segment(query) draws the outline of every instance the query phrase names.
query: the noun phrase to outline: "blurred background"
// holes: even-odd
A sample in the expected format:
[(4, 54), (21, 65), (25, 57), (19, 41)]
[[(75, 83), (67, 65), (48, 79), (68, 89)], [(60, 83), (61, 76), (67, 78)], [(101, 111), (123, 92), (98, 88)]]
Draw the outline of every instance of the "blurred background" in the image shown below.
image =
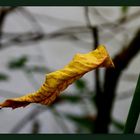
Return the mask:
[[(35, 104), (31, 104), (25, 108), (20, 108), (15, 110), (9, 109), (0, 109), (0, 133), (83, 133), (122, 133), (133, 95), (140, 70), (140, 57), (139, 53), (140, 47), (140, 7), (0, 7), (0, 102), (1, 102), (8, 98), (18, 97), (37, 90), (45, 80), (45, 74), (61, 68), (67, 64), (73, 57), (77, 53), (86, 53), (95, 49), (100, 43), (105, 45), (115, 64), (115, 69), (106, 69), (102, 68), (88, 73), (66, 89), (51, 107)], [(135, 133), (140, 133), (140, 121), (138, 121)]]

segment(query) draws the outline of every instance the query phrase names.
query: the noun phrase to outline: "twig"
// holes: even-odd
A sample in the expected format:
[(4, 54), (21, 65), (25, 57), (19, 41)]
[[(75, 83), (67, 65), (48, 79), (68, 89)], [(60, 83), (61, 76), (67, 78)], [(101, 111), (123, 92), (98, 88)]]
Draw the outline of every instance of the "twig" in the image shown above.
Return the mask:
[[(96, 49), (99, 44), (99, 41), (98, 30), (97, 26), (95, 26), (93, 27), (90, 20), (89, 13), (89, 8), (87, 7), (85, 7), (85, 16), (87, 21), (87, 25), (91, 31), (93, 40), (93, 49)], [(100, 77), (99, 73), (100, 73), (99, 69), (95, 70), (95, 88), (96, 96), (95, 100), (96, 98), (97, 110), (98, 108), (98, 102), (101, 100), (99, 99), (101, 92)]]
[(20, 121), (12, 128), (11, 133), (16, 133), (20, 131), (26, 124), (37, 117), (38, 114), (39, 116), (39, 114), (44, 112), (45, 110), (46, 112), (46, 107), (45, 109), (40, 107), (37, 107), (35, 108), (31, 111), (32, 112), (24, 116), (21, 120), (22, 121)]
[(2, 36), (2, 31), (4, 23), (5, 20), (7, 15), (12, 11), (15, 10), (16, 7), (10, 7), (8, 8), (0, 8), (0, 48), (2, 46), (1, 42)]

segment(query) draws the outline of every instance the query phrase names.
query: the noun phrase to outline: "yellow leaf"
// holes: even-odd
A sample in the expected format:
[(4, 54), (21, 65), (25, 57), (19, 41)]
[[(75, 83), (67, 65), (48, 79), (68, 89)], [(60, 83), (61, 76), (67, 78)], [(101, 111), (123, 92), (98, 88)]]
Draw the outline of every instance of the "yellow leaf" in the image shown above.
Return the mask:
[(62, 69), (59, 70), (48, 74), (47, 73), (46, 78), (44, 83), (39, 89), (39, 90), (33, 93), (17, 98), (9, 99), (4, 102), (0, 104), (1, 107), (12, 107), (13, 109), (19, 107), (24, 107), (31, 103), (39, 103), (44, 105), (48, 105), (52, 103), (60, 93), (61, 92), (67, 88), (68, 86), (81, 77), (86, 73), (94, 69), (101, 67), (114, 67), (114, 65), (105, 48), (103, 45), (100, 45), (97, 49), (86, 54), (76, 54), (71, 62)]

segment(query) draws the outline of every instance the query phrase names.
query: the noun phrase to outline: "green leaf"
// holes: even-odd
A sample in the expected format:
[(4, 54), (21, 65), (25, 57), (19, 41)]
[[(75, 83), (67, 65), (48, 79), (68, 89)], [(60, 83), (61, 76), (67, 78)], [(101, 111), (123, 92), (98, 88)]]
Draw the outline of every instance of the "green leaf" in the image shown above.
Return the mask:
[(134, 133), (137, 122), (140, 112), (140, 74), (137, 82), (137, 85), (135, 91), (131, 104), (127, 119), (124, 130), (124, 133)]
[(28, 58), (27, 60), (27, 56), (23, 56), (21, 57), (17, 59), (17, 58), (9, 62), (8, 67), (11, 69), (19, 69), (24, 67), (26, 62), (27, 62)]
[(80, 79), (76, 81), (75, 84), (76, 88), (80, 90), (82, 90), (86, 88), (86, 81), (82, 79)]
[(6, 74), (2, 73), (0, 73), (0, 81), (5, 80), (9, 79), (8, 78), (8, 76)]

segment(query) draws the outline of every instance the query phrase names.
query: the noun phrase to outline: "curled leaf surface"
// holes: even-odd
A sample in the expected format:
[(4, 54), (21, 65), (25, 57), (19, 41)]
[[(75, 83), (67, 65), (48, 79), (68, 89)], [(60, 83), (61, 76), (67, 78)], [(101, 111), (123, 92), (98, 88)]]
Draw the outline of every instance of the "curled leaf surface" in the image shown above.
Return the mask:
[(11, 107), (13, 108), (24, 107), (31, 103), (39, 103), (44, 105), (48, 105), (52, 103), (63, 90), (64, 90), (71, 84), (75, 81), (80, 78), (86, 73), (94, 69), (96, 69), (100, 67), (114, 67), (114, 65), (104, 46), (102, 45), (101, 45), (95, 50), (85, 54), (81, 54), (79, 53), (75, 55), (71, 62), (62, 69), (50, 73), (46, 75), (45, 80), (43, 84), (36, 92), (28, 94), (24, 96), (18, 98), (8, 99), (2, 103), (0, 105), (2, 107)]

